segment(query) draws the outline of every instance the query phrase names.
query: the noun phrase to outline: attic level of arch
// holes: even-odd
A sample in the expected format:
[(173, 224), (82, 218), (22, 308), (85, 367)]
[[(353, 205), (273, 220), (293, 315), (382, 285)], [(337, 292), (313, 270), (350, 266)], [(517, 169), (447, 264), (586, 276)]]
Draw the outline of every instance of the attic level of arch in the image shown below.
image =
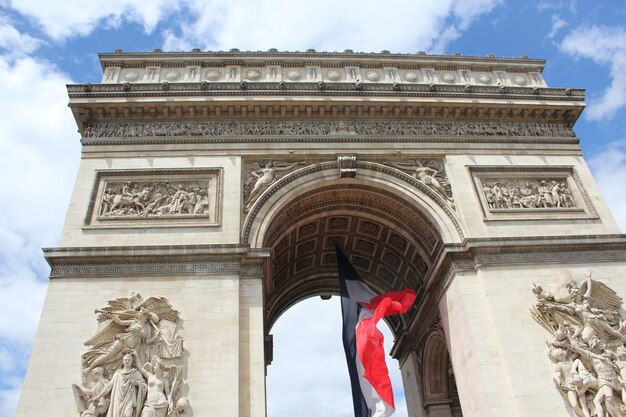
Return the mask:
[(428, 54), (424, 52), (410, 53), (393, 53), (389, 51), (373, 52), (359, 52), (348, 49), (342, 52), (317, 51), (313, 48), (306, 51), (280, 51), (273, 49), (266, 51), (244, 51), (234, 48), (229, 51), (204, 51), (196, 48), (189, 52), (172, 52), (156, 49), (151, 52), (125, 52), (121, 49), (111, 53), (100, 53), (99, 57), (103, 68), (109, 66), (132, 66), (137, 67), (156, 64), (181, 67), (192, 62), (198, 65), (210, 64), (215, 65), (267, 65), (278, 64), (290, 66), (296, 66), (306, 64), (324, 65), (333, 67), (349, 64), (356, 64), (373, 67), (382, 66), (391, 62), (400, 66), (410, 67), (429, 66), (444, 69), (461, 67), (480, 70), (505, 68), (509, 70), (518, 69), (518, 71), (542, 71), (545, 65), (545, 60), (533, 58), (524, 55), (518, 58), (510, 57), (496, 57), (493, 53), (483, 57), (479, 56), (466, 56), (456, 53), (449, 55)]

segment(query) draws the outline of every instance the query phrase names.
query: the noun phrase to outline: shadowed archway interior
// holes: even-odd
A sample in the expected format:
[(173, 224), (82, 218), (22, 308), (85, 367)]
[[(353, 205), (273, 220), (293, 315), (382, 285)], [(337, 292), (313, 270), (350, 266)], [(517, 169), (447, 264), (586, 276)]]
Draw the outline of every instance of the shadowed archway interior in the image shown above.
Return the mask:
[[(381, 188), (348, 180), (327, 182), (286, 204), (272, 220), (265, 236), (265, 247), (271, 247), (273, 254), (270, 272), (267, 276), (266, 289), (267, 328), (271, 328), (279, 316), (297, 302), (311, 296), (337, 294), (339, 290), (334, 249), (335, 242), (344, 250), (364, 280), (379, 293), (410, 287), (418, 294), (418, 301), (424, 292), (424, 279), (442, 245), (439, 233), (430, 220), (410, 201), (405, 200)], [(393, 318), (388, 322), (395, 334), (412, 320), (418, 309), (417, 303), (406, 316)]]

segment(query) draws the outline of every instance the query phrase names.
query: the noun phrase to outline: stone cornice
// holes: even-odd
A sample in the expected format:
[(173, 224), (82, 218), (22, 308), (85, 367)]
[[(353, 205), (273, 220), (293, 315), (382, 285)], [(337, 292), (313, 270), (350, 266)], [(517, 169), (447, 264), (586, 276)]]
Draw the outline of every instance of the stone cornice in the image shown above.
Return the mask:
[[(289, 89), (245, 90), (202, 90), (199, 85), (182, 84), (166, 91), (155, 89), (158, 85), (132, 85), (127, 92), (115, 84), (103, 85), (92, 85), (90, 91), (84, 91), (85, 86), (77, 85), (68, 86), (70, 97), (70, 105), (80, 130), (84, 134), (86, 126), (97, 122), (178, 121), (209, 121), (206, 119), (265, 119), (269, 120), (304, 119), (381, 118), (394, 120), (471, 121), (557, 123), (573, 126), (584, 108), (583, 90), (547, 89), (534, 90), (520, 87), (508, 87), (504, 89), (489, 87), (481, 87), (481, 91), (468, 90), (459, 86), (437, 86), (434, 92), (424, 86), (414, 85), (406, 90), (377, 89), (384, 86), (378, 85), (358, 91), (347, 89), (303, 90)], [(145, 86), (150, 88), (144, 91), (139, 89)]]
[(230, 99), (240, 98), (249, 101), (275, 100), (277, 95), (305, 99), (309, 101), (324, 100), (330, 97), (342, 97), (352, 102), (375, 97), (382, 100), (392, 98), (408, 98), (429, 102), (440, 98), (474, 100), (525, 100), (537, 104), (544, 101), (558, 101), (581, 104), (585, 97), (583, 89), (504, 86), (475, 86), (439, 84), (363, 83), (359, 86), (354, 83), (323, 83), (315, 82), (281, 83), (248, 82), (243, 85), (239, 82), (222, 82), (218, 83), (187, 82), (183, 83), (163, 83), (157, 84), (135, 83), (113, 84), (68, 84), (67, 89), (72, 103), (88, 98), (93, 103), (95, 99), (124, 99), (141, 97), (145, 101), (165, 102), (173, 97), (184, 98), (189, 103), (194, 97), (201, 102), (207, 97)]
[(421, 52), (417, 53), (392, 53), (385, 51), (379, 53), (369, 52), (355, 52), (348, 50), (341, 52), (330, 52), (309, 50), (305, 52), (292, 52), (272, 50), (266, 51), (241, 51), (234, 49), (227, 51), (203, 51), (196, 49), (190, 52), (165, 52), (158, 50), (151, 52), (126, 52), (118, 51), (111, 53), (100, 53), (99, 57), (103, 68), (115, 65), (143, 65), (166, 64), (173, 65), (194, 62), (198, 64), (208, 63), (225, 65), (248, 64), (252, 65), (283, 63), (338, 65), (336, 63), (355, 64), (359, 63), (373, 65), (377, 64), (392, 63), (397, 65), (426, 66), (436, 67), (447, 66), (490, 68), (517, 67), (541, 72), (545, 65), (545, 60), (525, 57), (518, 58), (489, 56), (485, 57), (471, 56), (463, 56), (459, 54), (447, 55), (429, 55)]
[(254, 96), (312, 96), (324, 98), (331, 96), (342, 96), (355, 98), (373, 96), (377, 97), (454, 98), (503, 100), (512, 98), (529, 100), (535, 102), (541, 100), (555, 100), (569, 102), (580, 102), (584, 100), (584, 89), (536, 87), (459, 85), (436, 83), (409, 84), (405, 83), (365, 83), (358, 85), (353, 82), (294, 82), (290, 83), (264, 82), (224, 82), (206, 83), (208, 82), (136, 83), (75, 84), (66, 85), (71, 99), (86, 98), (118, 98), (145, 96), (154, 98), (163, 97), (199, 97), (240, 96), (248, 100)]
[(465, 57), (458, 54), (447, 56), (415, 54), (338, 52), (280, 52), (273, 49), (266, 52), (242, 52), (237, 50), (212, 52), (204, 52), (196, 49), (190, 52), (118, 52), (100, 55), (103, 71), (102, 84), (68, 85), (70, 105), (82, 134), (89, 124), (100, 122), (199, 120), (226, 118), (308, 118), (338, 119), (358, 117), (369, 118), (404, 118), (414, 120), (449, 120), (562, 123), (572, 127), (584, 107), (584, 91), (580, 89), (548, 88), (541, 75), (545, 61), (527, 58)]
[(70, 247), (50, 248), (43, 249), (46, 260), (52, 268), (50, 278), (70, 278), (109, 277), (147, 275), (189, 275), (202, 274), (206, 275), (243, 273), (247, 276), (262, 276), (262, 265), (270, 255), (269, 250), (250, 249), (247, 245), (188, 245), (164, 246), (95, 247), (79, 248)]

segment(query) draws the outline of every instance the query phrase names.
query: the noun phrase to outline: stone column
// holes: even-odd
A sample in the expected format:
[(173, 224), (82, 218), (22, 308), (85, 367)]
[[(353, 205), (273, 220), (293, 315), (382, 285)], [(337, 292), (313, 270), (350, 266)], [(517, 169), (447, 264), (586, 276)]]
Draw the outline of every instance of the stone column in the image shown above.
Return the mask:
[(265, 366), (264, 343), (263, 290), (262, 285), (264, 260), (260, 259), (243, 260), (242, 265), (239, 290), (240, 305), (239, 310), (240, 321), (239, 328), (239, 386), (239, 417), (265, 417)]

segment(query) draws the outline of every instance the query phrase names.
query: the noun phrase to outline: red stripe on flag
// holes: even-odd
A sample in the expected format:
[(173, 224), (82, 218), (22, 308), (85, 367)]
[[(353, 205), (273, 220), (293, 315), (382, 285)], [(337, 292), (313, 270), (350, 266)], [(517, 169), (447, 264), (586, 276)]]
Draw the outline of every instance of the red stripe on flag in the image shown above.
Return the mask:
[(364, 307), (373, 311), (373, 315), (366, 319), (361, 320), (356, 329), (356, 341), (357, 353), (365, 369), (364, 377), (369, 381), (382, 400), (386, 403), (395, 408), (393, 392), (385, 360), (384, 343), (383, 335), (376, 326), (377, 322), (382, 318), (387, 316), (406, 313), (415, 300), (416, 294), (409, 289), (397, 292), (391, 292), (375, 297), (368, 304), (362, 303)]

